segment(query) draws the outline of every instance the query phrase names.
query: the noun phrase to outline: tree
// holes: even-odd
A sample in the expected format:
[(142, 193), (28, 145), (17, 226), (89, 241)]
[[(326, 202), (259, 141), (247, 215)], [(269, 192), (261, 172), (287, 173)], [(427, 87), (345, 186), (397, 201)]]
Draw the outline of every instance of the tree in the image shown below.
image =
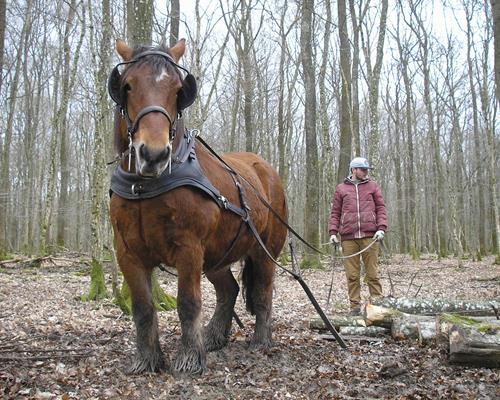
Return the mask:
[(493, 20), (494, 42), (494, 64), (496, 95), (497, 101), (500, 106), (500, 0), (491, 0), (491, 4)]
[(351, 61), (349, 40), (347, 22), (347, 17), (345, 0), (338, 0), (337, 4), (338, 18), (338, 25), (340, 44), (340, 65), (341, 87), (341, 101), (339, 109), (340, 130), (339, 151), (339, 155), (336, 182), (341, 183), (344, 179), (348, 169), (349, 162), (351, 158), (352, 144), (351, 115)]
[[(111, 43), (111, 31), (110, 0), (102, 0), (101, 4), (102, 10), (102, 22), (101, 29), (102, 35), (97, 36), (99, 46), (97, 51), (94, 41), (93, 23), (91, 27), (90, 40), (94, 65), (96, 65), (95, 72), (97, 105), (96, 109), (94, 147), (94, 153), (91, 188), (91, 237), (92, 241), (91, 252), (91, 281), (88, 294), (83, 296), (83, 300), (98, 300), (108, 296), (105, 281), (103, 263), (103, 218), (108, 216), (105, 200), (106, 192), (104, 188), (104, 183), (107, 178), (105, 167), (105, 135), (112, 129), (109, 120), (109, 109), (106, 86), (98, 83), (106, 81), (109, 66)], [(92, 20), (92, 3), (89, 1), (89, 10)]]
[[(153, 5), (152, 0), (127, 0), (127, 31), (129, 43), (151, 45), (152, 38)], [(169, 310), (175, 307), (175, 299), (164, 293), (159, 284), (157, 276), (154, 272), (151, 275), (151, 288), (153, 295), (154, 306), (160, 310)], [(121, 295), (116, 300), (124, 312), (129, 313), (133, 310), (131, 308), (130, 291), (126, 282), (124, 280), (121, 291)], [(114, 117), (119, 119), (119, 116)]]
[[(306, 183), (305, 188), (306, 192), (305, 215), (305, 237), (308, 242), (315, 246), (319, 245), (319, 196), (318, 151), (316, 133), (316, 86), (312, 52), (313, 48), (312, 35), (313, 26), (312, 19), (312, 13), (314, 6), (314, 0), (303, 0), (301, 4), (302, 13), (300, 43), (301, 51), (301, 60), (304, 80), (305, 102), (304, 126), (306, 143)], [(307, 248), (303, 261), (303, 266), (308, 266), (317, 267), (319, 264), (319, 256), (310, 249)]]
[(175, 45), (180, 38), (179, 35), (180, 10), (179, 0), (171, 0), (170, 23), (170, 35), (169, 46), (172, 47)]
[(375, 64), (372, 68), (371, 61), (371, 51), (369, 42), (361, 29), (361, 36), (365, 58), (367, 73), (367, 80), (369, 95), (369, 110), (370, 128), (369, 141), (370, 145), (369, 152), (369, 157), (372, 164), (376, 166), (380, 165), (380, 152), (379, 145), (380, 141), (379, 132), (379, 112), (378, 108), (379, 94), (379, 86), (384, 50), (384, 46), (387, 20), (388, 4), (388, 0), (382, 0), (380, 18)]

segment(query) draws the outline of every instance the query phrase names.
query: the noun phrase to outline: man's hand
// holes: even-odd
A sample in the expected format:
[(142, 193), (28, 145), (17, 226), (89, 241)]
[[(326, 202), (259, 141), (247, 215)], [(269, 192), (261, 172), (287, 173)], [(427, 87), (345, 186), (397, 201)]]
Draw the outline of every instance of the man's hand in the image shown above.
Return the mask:
[(338, 235), (331, 235), (329, 240), (332, 245), (338, 245), (340, 242), (337, 236)]
[(379, 230), (374, 234), (373, 239), (374, 239), (378, 241), (384, 240), (383, 239), (385, 235), (385, 232), (383, 230)]

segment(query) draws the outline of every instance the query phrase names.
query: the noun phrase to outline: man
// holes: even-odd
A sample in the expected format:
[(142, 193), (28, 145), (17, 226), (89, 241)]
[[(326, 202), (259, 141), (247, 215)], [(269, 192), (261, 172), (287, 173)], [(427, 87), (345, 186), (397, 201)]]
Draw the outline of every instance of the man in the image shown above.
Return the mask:
[[(351, 175), (345, 179), (343, 183), (337, 185), (333, 199), (329, 222), (330, 242), (335, 245), (341, 243), (344, 256), (352, 255), (366, 248), (375, 240), (379, 241), (383, 239), (387, 228), (387, 216), (383, 197), (379, 186), (375, 181), (368, 179), (368, 171), (371, 167), (366, 159), (361, 157), (356, 157), (351, 161), (350, 166)], [(360, 311), (360, 254), (345, 259), (344, 264), (346, 273), (351, 312), (350, 315), (358, 315)], [(378, 274), (378, 260), (379, 245), (377, 242), (361, 254), (365, 267), (366, 279), (371, 299), (383, 296)], [(340, 234), (341, 239), (336, 235)]]

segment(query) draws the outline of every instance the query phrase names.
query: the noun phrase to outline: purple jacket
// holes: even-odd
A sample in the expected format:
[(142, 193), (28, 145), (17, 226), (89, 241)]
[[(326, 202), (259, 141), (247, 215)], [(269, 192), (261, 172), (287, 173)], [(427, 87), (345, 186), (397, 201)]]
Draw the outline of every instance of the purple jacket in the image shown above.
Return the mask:
[(375, 181), (367, 180), (355, 184), (347, 177), (345, 181), (337, 186), (333, 199), (328, 228), (330, 236), (340, 233), (342, 240), (348, 240), (372, 237), (377, 230), (387, 231), (387, 216), (383, 197), (379, 186)]

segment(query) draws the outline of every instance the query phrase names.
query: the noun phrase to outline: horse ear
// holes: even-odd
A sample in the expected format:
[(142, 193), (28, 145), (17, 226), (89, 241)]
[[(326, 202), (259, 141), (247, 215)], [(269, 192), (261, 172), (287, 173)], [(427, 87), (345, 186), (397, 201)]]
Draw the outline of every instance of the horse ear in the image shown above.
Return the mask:
[(186, 75), (186, 76), (182, 82), (182, 87), (179, 91), (177, 95), (177, 108), (179, 112), (190, 106), (195, 101), (197, 93), (197, 83), (195, 77), (190, 73)]
[(132, 57), (132, 49), (126, 42), (121, 39), (117, 39), (116, 42), (116, 49), (119, 55), (122, 57), (123, 61), (129, 61)]
[(179, 40), (176, 44), (176, 45), (171, 48), (170, 47), (170, 52), (176, 63), (178, 63), (179, 59), (184, 55), (185, 49), (185, 40), (184, 38)]

